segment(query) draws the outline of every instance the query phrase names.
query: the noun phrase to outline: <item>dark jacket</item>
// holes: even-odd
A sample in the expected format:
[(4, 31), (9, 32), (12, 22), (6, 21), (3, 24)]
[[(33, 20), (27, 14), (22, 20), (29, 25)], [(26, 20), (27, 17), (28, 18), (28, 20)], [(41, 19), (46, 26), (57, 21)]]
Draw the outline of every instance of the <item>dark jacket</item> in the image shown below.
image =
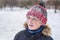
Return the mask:
[(31, 34), (26, 31), (28, 30), (24, 30), (20, 32), (15, 36), (14, 40), (54, 40), (49, 36), (47, 36), (40, 33), (33, 35), (31, 35)]
[[(43, 28), (43, 31), (40, 33), (34, 34), (36, 35), (32, 35), (26, 30), (24, 30), (16, 34), (16, 37), (15, 35), (14, 40), (53, 40), (51, 36), (49, 36), (50, 32), (50, 29), (47, 25), (44, 30)], [(26, 26), (26, 25), (25, 24), (25, 26)]]

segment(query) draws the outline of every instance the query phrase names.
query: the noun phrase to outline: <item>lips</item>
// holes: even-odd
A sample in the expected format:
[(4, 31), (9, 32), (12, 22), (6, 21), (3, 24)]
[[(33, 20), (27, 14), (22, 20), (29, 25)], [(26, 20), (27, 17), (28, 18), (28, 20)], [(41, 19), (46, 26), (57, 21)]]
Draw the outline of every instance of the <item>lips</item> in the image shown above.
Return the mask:
[(34, 25), (30, 25), (28, 26), (32, 26)]

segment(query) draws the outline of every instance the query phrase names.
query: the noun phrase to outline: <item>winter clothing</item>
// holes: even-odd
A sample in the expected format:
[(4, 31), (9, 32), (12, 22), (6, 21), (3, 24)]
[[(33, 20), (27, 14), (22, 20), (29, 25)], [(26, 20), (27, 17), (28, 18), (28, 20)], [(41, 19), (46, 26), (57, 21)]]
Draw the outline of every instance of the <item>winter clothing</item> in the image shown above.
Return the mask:
[(41, 24), (46, 24), (47, 20), (47, 13), (46, 8), (42, 7), (44, 6), (39, 5), (35, 5), (31, 8), (30, 9), (29, 11), (28, 11), (26, 16), (33, 16), (38, 19), (43, 23)]
[(45, 9), (46, 5), (45, 2), (41, 1), (40, 1), (39, 5), (43, 6)]
[(37, 33), (41, 33), (42, 31), (45, 27), (42, 25), (43, 26), (39, 26), (41, 27), (35, 30), (30, 30), (28, 27), (27, 30), (31, 35), (35, 35)]
[(30, 33), (29, 33), (27, 29), (20, 32), (16, 34), (15, 38), (13, 39), (16, 40), (53, 40), (52, 37), (51, 38), (48, 34), (50, 33), (50, 30), (48, 26), (44, 26), (46, 27), (42, 30), (42, 32), (37, 33), (33, 35)]

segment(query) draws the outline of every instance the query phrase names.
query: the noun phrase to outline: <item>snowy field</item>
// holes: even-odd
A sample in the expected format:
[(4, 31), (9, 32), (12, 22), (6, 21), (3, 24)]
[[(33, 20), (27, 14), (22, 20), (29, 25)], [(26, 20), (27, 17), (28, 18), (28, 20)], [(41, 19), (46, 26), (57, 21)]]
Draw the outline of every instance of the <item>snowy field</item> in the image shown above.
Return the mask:
[[(0, 40), (13, 40), (13, 39), (17, 32), (18, 32), (24, 29), (23, 24), (26, 20), (25, 16), (28, 10), (28, 9), (16, 7), (13, 7), (12, 10), (8, 7), (7, 6), (4, 10), (4, 8), (1, 10), (0, 8)], [(47, 10), (48, 14), (48, 20), (47, 24), (49, 25), (52, 30), (52, 35), (51, 35), (54, 39), (55, 40), (59, 40), (60, 38), (60, 11), (58, 9), (56, 14), (55, 12), (54, 14), (54, 10), (53, 9), (49, 9)]]

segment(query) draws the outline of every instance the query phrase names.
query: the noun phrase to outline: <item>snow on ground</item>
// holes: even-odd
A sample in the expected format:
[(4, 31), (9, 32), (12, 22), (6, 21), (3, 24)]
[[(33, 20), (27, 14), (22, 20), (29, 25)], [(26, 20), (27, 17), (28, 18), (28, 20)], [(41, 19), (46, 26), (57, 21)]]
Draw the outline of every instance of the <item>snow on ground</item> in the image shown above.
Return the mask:
[[(28, 10), (28, 9), (16, 7), (13, 7), (12, 10), (8, 7), (7, 6), (4, 10), (4, 8), (1, 10), (0, 8), (0, 40), (13, 40), (13, 39), (17, 32), (18, 32), (24, 29), (23, 24), (26, 20), (26, 17), (25, 16)], [(60, 11), (59, 11), (56, 13), (55, 14), (53, 9), (48, 10), (50, 9), (46, 10), (48, 11), (48, 20), (47, 24), (51, 27), (52, 31), (52, 35), (51, 35), (54, 39), (55, 40), (59, 40), (60, 36), (60, 30), (59, 32), (60, 27), (59, 23), (60, 23), (59, 19), (60, 21), (60, 16), (59, 18), (60, 14)]]
[(23, 22), (25, 22), (25, 18), (26, 20), (25, 15), (25, 14), (27, 10), (23, 8), (21, 9), (22, 8), (16, 9), (14, 8), (12, 12), (9, 8), (7, 8), (5, 9), (0, 10), (0, 40), (13, 40), (13, 38), (17, 32), (23, 29), (24, 29), (23, 26)]
[(60, 11), (58, 9), (56, 14), (55, 12), (54, 14), (54, 10), (50, 9), (52, 10), (48, 10), (48, 25), (51, 27), (52, 31), (52, 36), (55, 40), (59, 40), (60, 36), (60, 30), (59, 32), (60, 28), (60, 16), (59, 18), (60, 14)]

